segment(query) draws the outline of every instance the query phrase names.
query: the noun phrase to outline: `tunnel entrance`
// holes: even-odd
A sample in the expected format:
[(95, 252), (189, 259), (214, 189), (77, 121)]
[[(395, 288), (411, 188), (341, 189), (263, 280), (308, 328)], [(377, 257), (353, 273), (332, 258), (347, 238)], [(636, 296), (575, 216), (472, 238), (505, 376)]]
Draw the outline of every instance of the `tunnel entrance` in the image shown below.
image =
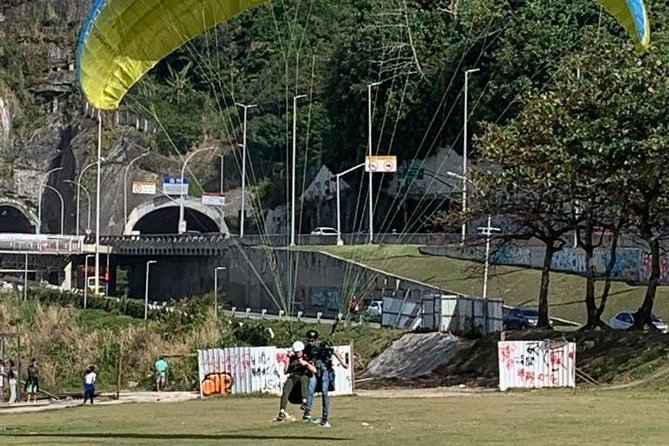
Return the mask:
[(0, 205), (0, 233), (22, 233), (35, 234), (35, 227), (30, 220), (22, 211), (15, 207), (10, 205)]
[[(141, 218), (133, 227), (133, 231), (138, 231), (142, 234), (178, 234), (179, 206), (168, 207), (160, 208), (150, 212)], [(205, 233), (215, 233), (220, 232), (219, 224), (211, 218), (200, 211), (188, 207), (184, 207), (184, 216), (187, 223), (187, 230)]]

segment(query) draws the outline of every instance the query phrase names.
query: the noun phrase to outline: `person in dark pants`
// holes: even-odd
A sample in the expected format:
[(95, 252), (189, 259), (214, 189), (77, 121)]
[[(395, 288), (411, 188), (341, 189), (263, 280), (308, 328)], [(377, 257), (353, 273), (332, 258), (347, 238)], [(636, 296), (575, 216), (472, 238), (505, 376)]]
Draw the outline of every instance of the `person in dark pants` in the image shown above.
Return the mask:
[(24, 392), (26, 392), (27, 396), (27, 402), (30, 402), (32, 396), (35, 403), (37, 400), (37, 394), (39, 390), (39, 370), (37, 366), (37, 360), (33, 357), (27, 370), (27, 377), (24, 388)]
[(304, 343), (300, 341), (295, 341), (292, 346), (292, 354), (290, 357), (284, 373), (288, 375), (283, 388), (280, 404), (280, 410), (276, 421), (282, 421), (295, 419), (286, 412), (286, 408), (289, 400), (290, 395), (295, 385), (300, 385), (302, 405), (306, 405), (306, 400), (309, 389), (309, 374), (316, 373), (316, 368), (303, 357), (304, 347)]
[(95, 366), (91, 366), (86, 369), (85, 377), (84, 392), (84, 400), (83, 404), (85, 404), (87, 400), (90, 400), (90, 403), (93, 404), (95, 393), (95, 387), (96, 379)]
[(309, 389), (306, 403), (302, 408), (304, 412), (302, 420), (311, 421), (311, 411), (313, 404), (318, 382), (321, 381), (322, 405), (322, 417), (319, 423), (321, 427), (330, 427), (329, 419), (330, 403), (329, 392), (334, 385), (334, 373), (332, 356), (336, 357), (344, 369), (348, 367), (345, 361), (338, 352), (336, 352), (328, 342), (318, 340), (318, 332), (310, 329), (307, 333), (307, 346), (305, 350), (305, 356), (310, 363), (315, 365), (316, 371), (310, 378), (309, 383)]

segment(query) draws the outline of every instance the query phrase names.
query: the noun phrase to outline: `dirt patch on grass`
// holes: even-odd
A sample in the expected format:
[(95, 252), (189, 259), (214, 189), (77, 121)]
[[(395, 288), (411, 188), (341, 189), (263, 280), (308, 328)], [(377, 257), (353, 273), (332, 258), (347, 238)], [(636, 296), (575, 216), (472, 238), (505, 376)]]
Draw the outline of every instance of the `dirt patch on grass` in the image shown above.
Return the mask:
[(391, 344), (392, 345), (371, 361), (361, 377), (371, 379), (387, 379), (410, 380), (428, 374), (441, 365), (448, 363), (463, 350), (471, 348), (473, 342), (449, 334), (437, 333), (425, 333), (423, 334), (407, 334)]

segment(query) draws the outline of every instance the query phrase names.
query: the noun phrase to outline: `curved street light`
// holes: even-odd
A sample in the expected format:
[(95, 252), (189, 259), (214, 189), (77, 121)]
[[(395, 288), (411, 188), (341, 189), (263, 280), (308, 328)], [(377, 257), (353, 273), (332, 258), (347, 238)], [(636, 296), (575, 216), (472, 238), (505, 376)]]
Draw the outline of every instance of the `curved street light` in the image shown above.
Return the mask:
[(41, 212), (42, 206), (41, 206), (44, 184), (48, 179), (49, 175), (54, 172), (59, 171), (63, 169), (63, 167), (57, 167), (45, 173), (40, 181), (39, 185), (38, 202), (38, 218), (37, 235), (41, 234), (42, 221)]
[[(79, 197), (80, 189), (84, 191), (87, 197), (88, 204), (87, 213), (87, 227), (86, 232), (88, 233), (90, 232), (91, 216), (91, 197), (88, 189), (84, 187), (81, 183), (73, 180), (64, 180), (64, 182), (72, 184), (77, 187), (77, 197)], [(79, 204), (79, 198), (77, 198), (76, 225), (76, 235), (79, 236), (79, 227), (80, 229), (79, 220), (80, 211)]]
[(44, 187), (53, 191), (57, 194), (60, 200), (61, 205), (60, 226), (60, 235), (64, 235), (64, 200), (62, 194), (55, 188), (49, 185), (45, 185)]
[(124, 176), (124, 219), (123, 232), (125, 232), (125, 226), (127, 223), (128, 216), (127, 193), (128, 174), (131, 167), (135, 162), (148, 155), (152, 152), (146, 152), (131, 160), (129, 164), (126, 166)]
[[(209, 150), (214, 150), (216, 147), (205, 147), (197, 150), (191, 153), (186, 159), (182, 167), (180, 179), (181, 181), (182, 192), (183, 190), (185, 171), (187, 164), (193, 156), (199, 153)], [(184, 194), (180, 193), (180, 206), (178, 228), (178, 234), (181, 234), (185, 232), (184, 207)], [(182, 227), (184, 228), (182, 231)]]

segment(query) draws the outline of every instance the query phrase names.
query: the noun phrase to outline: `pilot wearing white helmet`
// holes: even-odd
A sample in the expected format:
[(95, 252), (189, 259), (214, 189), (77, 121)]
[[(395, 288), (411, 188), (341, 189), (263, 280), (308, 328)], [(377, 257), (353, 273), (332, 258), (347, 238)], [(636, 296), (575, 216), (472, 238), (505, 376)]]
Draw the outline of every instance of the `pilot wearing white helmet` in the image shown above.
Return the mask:
[(305, 404), (308, 392), (309, 382), (309, 374), (316, 373), (316, 368), (303, 357), (305, 346), (303, 342), (299, 341), (295, 341), (292, 345), (292, 352), (284, 372), (288, 376), (284, 384), (280, 405), (280, 411), (276, 421), (291, 420), (295, 418), (291, 416), (285, 411), (287, 406), (291, 392), (295, 385), (299, 385), (301, 391), (302, 403)]

